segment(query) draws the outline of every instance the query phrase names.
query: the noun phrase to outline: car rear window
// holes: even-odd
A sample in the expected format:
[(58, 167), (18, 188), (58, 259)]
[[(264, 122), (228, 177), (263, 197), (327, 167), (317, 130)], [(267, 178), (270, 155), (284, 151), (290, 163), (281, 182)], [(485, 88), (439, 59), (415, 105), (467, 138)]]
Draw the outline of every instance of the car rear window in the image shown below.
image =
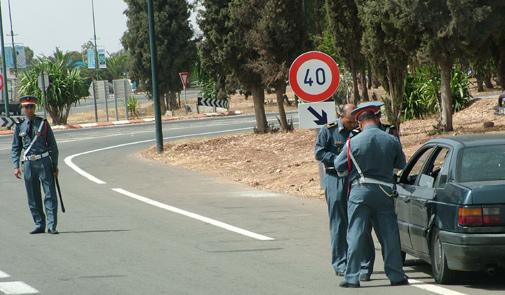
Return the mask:
[(459, 165), (458, 173), (460, 182), (488, 181), (505, 180), (505, 145), (494, 145), (490, 146), (485, 146), (466, 148), (463, 150)]

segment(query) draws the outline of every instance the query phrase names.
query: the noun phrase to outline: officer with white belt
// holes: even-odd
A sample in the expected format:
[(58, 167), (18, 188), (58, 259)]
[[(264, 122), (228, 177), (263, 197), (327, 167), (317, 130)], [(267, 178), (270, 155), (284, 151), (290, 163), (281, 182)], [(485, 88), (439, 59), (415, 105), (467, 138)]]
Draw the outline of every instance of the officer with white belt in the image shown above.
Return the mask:
[(381, 102), (369, 102), (358, 106), (353, 113), (360, 125), (362, 132), (346, 142), (345, 147), (334, 162), (338, 174), (343, 176), (347, 174), (352, 184), (348, 204), (348, 230), (347, 237), (348, 249), (347, 266), (344, 280), (339, 286), (349, 288), (360, 287), (360, 275), (361, 263), (368, 253), (367, 240), (369, 233), (370, 224), (372, 224), (382, 247), (386, 274), (393, 286), (408, 284), (408, 280), (402, 268), (402, 262), (399, 233), (393, 198), (396, 192), (394, 169), (403, 169), (407, 163), (398, 138), (385, 132), (380, 129)]
[[(37, 102), (37, 98), (32, 96), (25, 96), (20, 98), (20, 103), (26, 116), (25, 120), (20, 124), (15, 127), (15, 131), (13, 136), (12, 151), (11, 157), (14, 168), (14, 174), (19, 180), (24, 173), (25, 188), (27, 192), (30, 211), (36, 227), (30, 234), (37, 234), (44, 233), (47, 227), (49, 234), (58, 234), (57, 228), (57, 209), (58, 207), (55, 183), (55, 178), (58, 174), (58, 149), (54, 135), (51, 128), (46, 120), (35, 115), (35, 111)], [(44, 207), (42, 203), (41, 185), (44, 193)]]

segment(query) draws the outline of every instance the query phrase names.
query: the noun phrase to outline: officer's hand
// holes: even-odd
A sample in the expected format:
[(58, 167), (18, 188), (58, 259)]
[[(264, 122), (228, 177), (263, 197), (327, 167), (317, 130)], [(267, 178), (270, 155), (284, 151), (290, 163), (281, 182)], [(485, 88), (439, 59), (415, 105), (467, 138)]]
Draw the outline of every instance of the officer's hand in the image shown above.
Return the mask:
[(21, 177), (22, 173), (20, 168), (18, 168), (14, 170), (14, 174), (16, 178), (21, 179)]
[(58, 177), (59, 173), (59, 169), (57, 168), (53, 171), (53, 175), (56, 177)]

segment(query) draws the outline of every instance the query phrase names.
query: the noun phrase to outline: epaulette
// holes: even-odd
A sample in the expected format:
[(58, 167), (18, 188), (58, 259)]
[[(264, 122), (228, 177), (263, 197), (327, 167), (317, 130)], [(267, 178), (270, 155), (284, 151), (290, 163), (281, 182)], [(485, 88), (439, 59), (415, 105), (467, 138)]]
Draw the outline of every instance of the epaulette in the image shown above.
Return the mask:
[(336, 126), (337, 126), (336, 122), (331, 122), (333, 123), (329, 123), (324, 126), (327, 128), (332, 128)]

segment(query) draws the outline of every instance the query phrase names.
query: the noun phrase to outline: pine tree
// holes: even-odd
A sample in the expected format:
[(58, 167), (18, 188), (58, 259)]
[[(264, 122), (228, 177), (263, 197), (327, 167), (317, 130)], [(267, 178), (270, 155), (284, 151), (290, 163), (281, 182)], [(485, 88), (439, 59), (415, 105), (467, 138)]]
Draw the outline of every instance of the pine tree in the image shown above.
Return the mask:
[(232, 0), (229, 7), (230, 18), (228, 27), (229, 33), (225, 36), (226, 40), (223, 52), (225, 62), (230, 71), (229, 77), (236, 79), (247, 89), (251, 91), (253, 99), (256, 119), (256, 132), (261, 133), (267, 132), (268, 127), (266, 117), (264, 105), (265, 96), (264, 91), (265, 86), (257, 64), (260, 58), (260, 55), (255, 45), (254, 38), (254, 34), (258, 21), (261, 17), (260, 13), (265, 5), (267, 0)]
[(329, 23), (330, 32), (333, 34), (333, 38), (337, 52), (345, 61), (351, 72), (353, 83), (354, 103), (357, 104), (360, 99), (357, 74), (363, 71), (364, 73), (365, 65), (364, 58), (361, 52), (361, 42), (363, 30), (360, 20), (358, 17), (358, 9), (355, 0), (326, 0), (326, 11)]
[[(195, 43), (192, 39), (194, 35), (189, 23), (190, 13), (188, 3), (184, 0), (154, 0), (154, 13), (156, 37), (158, 56), (158, 73), (160, 97), (160, 105), (164, 114), (167, 104), (170, 109), (177, 108), (176, 95), (182, 88), (178, 72), (187, 71), (194, 62), (196, 53)], [(143, 0), (125, 0), (128, 6), (125, 13), (127, 17), (127, 30), (123, 36), (122, 42), (129, 55), (130, 76), (141, 83), (141, 87), (151, 92), (151, 70), (147, 12), (147, 2)]]
[(305, 31), (303, 23), (303, 0), (267, 0), (261, 12), (261, 18), (253, 31), (251, 36), (254, 46), (259, 53), (259, 57), (254, 67), (261, 73), (264, 84), (275, 89), (279, 113), (281, 129), (287, 132), (289, 128), (284, 107), (284, 97), (286, 90), (286, 81), (288, 80), (289, 68), (291, 64), (297, 56), (303, 52), (303, 45), (306, 42)]
[(199, 45), (200, 58), (202, 69), (209, 78), (216, 83), (216, 90), (218, 98), (222, 99), (226, 98), (226, 77), (229, 70), (226, 66), (223, 53), (226, 42), (225, 38), (229, 33), (228, 25), (229, 17), (229, 8), (230, 0), (203, 0), (201, 4), (203, 8), (200, 12), (198, 23), (203, 36), (202, 40)]
[(412, 13), (406, 13), (409, 8), (409, 0), (358, 0), (359, 16), (364, 30), (362, 42), (363, 48), (368, 60), (370, 61), (376, 74), (389, 94), (389, 98), (385, 98), (385, 103), (389, 122), (399, 127), (404, 95), (405, 79), (409, 62), (413, 57), (418, 46), (417, 29), (415, 20)]

